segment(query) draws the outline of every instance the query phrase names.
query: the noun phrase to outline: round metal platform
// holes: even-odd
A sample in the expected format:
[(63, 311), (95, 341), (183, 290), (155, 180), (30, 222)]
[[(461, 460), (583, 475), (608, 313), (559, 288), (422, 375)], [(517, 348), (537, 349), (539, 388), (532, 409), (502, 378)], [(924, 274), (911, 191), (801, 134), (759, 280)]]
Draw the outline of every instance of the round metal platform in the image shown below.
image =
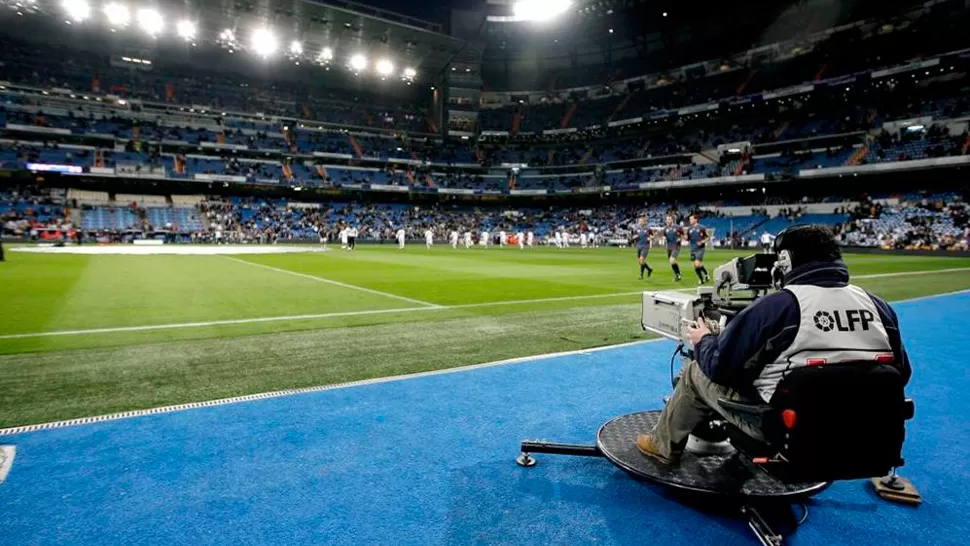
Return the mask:
[(781, 482), (753, 464), (747, 458), (737, 453), (699, 457), (685, 452), (678, 465), (664, 465), (640, 453), (635, 444), (636, 436), (653, 430), (661, 411), (646, 411), (616, 417), (602, 426), (597, 433), (597, 446), (604, 456), (633, 476), (655, 482), (684, 492), (731, 497), (800, 499), (809, 497), (827, 488), (828, 483), (786, 484)]

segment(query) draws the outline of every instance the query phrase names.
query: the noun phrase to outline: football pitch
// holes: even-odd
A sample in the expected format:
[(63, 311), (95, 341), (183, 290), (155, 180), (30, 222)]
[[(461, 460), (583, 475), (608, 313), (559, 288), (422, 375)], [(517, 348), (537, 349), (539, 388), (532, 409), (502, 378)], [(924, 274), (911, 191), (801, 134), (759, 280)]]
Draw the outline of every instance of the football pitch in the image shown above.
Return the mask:
[[(354, 253), (340, 251), (260, 255), (139, 256), (8, 253), (8, 261), (0, 264), (0, 428), (258, 393), (436, 370), (550, 352), (574, 350), (647, 339), (639, 326), (639, 293), (644, 290), (694, 287), (697, 279), (683, 258), (684, 282), (676, 283), (660, 249), (652, 251), (653, 277), (641, 281), (631, 249), (453, 249), (441, 245), (429, 250), (412, 244), (403, 250), (382, 246), (360, 246)], [(851, 255), (846, 257), (854, 282), (891, 301), (970, 289), (970, 258)], [(708, 251), (706, 263), (711, 273), (717, 265), (742, 252)]]

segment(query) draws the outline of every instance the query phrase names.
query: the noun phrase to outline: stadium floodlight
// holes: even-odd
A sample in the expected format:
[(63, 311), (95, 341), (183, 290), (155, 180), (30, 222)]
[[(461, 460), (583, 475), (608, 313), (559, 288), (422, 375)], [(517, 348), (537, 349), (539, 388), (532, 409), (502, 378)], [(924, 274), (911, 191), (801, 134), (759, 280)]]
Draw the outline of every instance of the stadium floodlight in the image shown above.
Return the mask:
[(416, 71), (413, 67), (408, 67), (404, 69), (404, 77), (408, 79), (412, 79), (416, 77)]
[(103, 8), (103, 12), (110, 26), (121, 27), (127, 25), (130, 20), (130, 13), (128, 8), (122, 4), (113, 2), (108, 4)]
[(300, 41), (293, 41), (290, 46), (290, 53), (294, 55), (301, 55), (303, 52), (303, 47)]
[(91, 10), (90, 4), (85, 0), (62, 0), (62, 6), (70, 20), (79, 22), (83, 21), (89, 17)]
[(152, 36), (156, 36), (160, 33), (164, 26), (163, 20), (161, 15), (157, 10), (149, 8), (143, 8), (138, 11), (137, 15), (137, 19), (140, 26), (146, 33)]
[(394, 67), (393, 63), (387, 59), (382, 59), (377, 62), (376, 67), (377, 72), (382, 76), (387, 76), (393, 73)]
[(522, 21), (547, 21), (560, 15), (568, 10), (572, 4), (572, 0), (519, 0), (513, 6), (513, 13), (516, 19)]
[(328, 62), (332, 60), (334, 53), (332, 48), (328, 47), (324, 47), (321, 51), (318, 58), (322, 62)]
[(184, 39), (188, 40), (194, 38), (196, 34), (196, 25), (191, 21), (186, 20), (182, 20), (177, 23), (176, 28), (178, 36)]
[(268, 29), (262, 28), (254, 31), (251, 41), (251, 45), (255, 53), (263, 57), (268, 57), (278, 50), (278, 42), (276, 36)]
[(365, 56), (361, 54), (354, 54), (350, 59), (350, 67), (356, 71), (360, 71), (367, 67), (367, 60)]

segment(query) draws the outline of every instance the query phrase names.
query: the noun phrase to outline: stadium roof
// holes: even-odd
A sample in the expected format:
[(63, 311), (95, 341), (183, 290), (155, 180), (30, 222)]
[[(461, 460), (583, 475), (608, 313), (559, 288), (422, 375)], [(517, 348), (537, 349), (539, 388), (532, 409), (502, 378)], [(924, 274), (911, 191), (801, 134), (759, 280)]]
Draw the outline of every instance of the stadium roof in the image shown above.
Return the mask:
[[(482, 60), (484, 64), (518, 77), (526, 66), (541, 71), (543, 65), (553, 65), (561, 69), (578, 66), (611, 65), (622, 59), (639, 60), (646, 70), (665, 70), (713, 58), (724, 57), (762, 45), (800, 38), (844, 24), (861, 20), (890, 17), (923, 2), (919, 0), (751, 0), (743, 5), (712, 0), (571, 0), (567, 11), (554, 18), (540, 21), (516, 21), (514, 4), (509, 0), (486, 0), (486, 5), (479, 14), (482, 20), (478, 38), (487, 44)], [(501, 88), (518, 88), (514, 82), (489, 82)]]
[[(440, 24), (346, 0), (190, 0), (186, 2), (158, 4), (150, 0), (129, 0), (126, 4), (133, 16), (143, 8), (158, 10), (165, 28), (159, 40), (174, 34), (177, 22), (183, 20), (193, 21), (196, 31), (196, 39), (201, 42), (215, 41), (227, 29), (233, 31), (243, 46), (255, 29), (271, 30), (282, 46), (298, 40), (307, 52), (321, 51), (325, 48), (332, 48), (336, 59), (360, 53), (373, 57), (391, 56), (400, 64), (416, 67), (423, 74), (435, 74), (442, 71), (456, 54), (461, 51), (465, 42), (447, 35)], [(64, 23), (67, 0), (38, 0), (21, 10), (30, 15), (49, 16), (54, 23)], [(89, 14), (82, 23), (87, 26), (108, 25), (103, 9), (112, 3), (108, 0), (69, 0), (88, 6)], [(138, 32), (133, 28), (132, 39), (139, 40)]]
[(256, 25), (260, 23), (276, 28), (281, 32), (312, 46), (340, 48), (359, 48), (371, 54), (386, 53), (409, 59), (409, 63), (428, 75), (440, 72), (461, 49), (464, 42), (444, 34), (442, 25), (345, 0), (274, 0), (235, 2), (227, 7), (221, 0), (197, 0), (204, 21), (211, 22), (211, 32), (219, 32), (227, 19), (238, 25)]

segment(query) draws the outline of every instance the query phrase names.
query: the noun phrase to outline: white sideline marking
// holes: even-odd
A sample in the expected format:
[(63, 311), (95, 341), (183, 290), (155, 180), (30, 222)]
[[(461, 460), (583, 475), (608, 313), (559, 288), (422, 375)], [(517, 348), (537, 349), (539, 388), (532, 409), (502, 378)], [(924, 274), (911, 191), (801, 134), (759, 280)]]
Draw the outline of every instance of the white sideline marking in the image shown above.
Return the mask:
[(220, 406), (250, 401), (284, 397), (295, 395), (386, 383), (442, 375), (466, 372), (480, 369), (574, 355), (586, 355), (597, 352), (663, 341), (668, 341), (664, 338), (656, 338), (614, 345), (520, 357), (491, 362), (444, 369), (320, 386), (282, 390), (228, 398), (160, 407), (142, 410), (137, 410), (38, 424), (13, 427), (0, 429), (0, 437), (23, 433), (139, 417), (149, 415), (169, 413), (204, 407)]
[(958, 295), (970, 293), (970, 289), (965, 289), (956, 291), (943, 293), (898, 300), (890, 302), (896, 304), (904, 304), (927, 300), (940, 298), (942, 297)]
[[(326, 319), (333, 318), (440, 310), (455, 310), (495, 306), (525, 305), (539, 303), (608, 298), (643, 294), (642, 291), (617, 293), (489, 302), (443, 306), (420, 302), (424, 307), (409, 307), (401, 308), (300, 315), (263, 317), (196, 322), (70, 330), (0, 335), (0, 340), (82, 335), (89, 334), (104, 334), (203, 327), (234, 325), (254, 323)], [(853, 276), (852, 279), (862, 279), (968, 271), (970, 268), (953, 268), (955, 269), (917, 271), (882, 274)], [(893, 303), (903, 303), (969, 292), (970, 290), (957, 291), (902, 300)], [(307, 276), (316, 281), (338, 283), (317, 277)], [(696, 287), (673, 290), (684, 292), (694, 291)], [(253, 265), (275, 269), (269, 266), (238, 260)], [(303, 274), (284, 270), (278, 271), (304, 276)], [(357, 289), (368, 290), (361, 287), (352, 287)]]
[(447, 306), (429, 306), (328, 313), (234, 319), (199, 322), (101, 328), (0, 335), (0, 340), (45, 337), (132, 332), (214, 326), (246, 324), (251, 323), (308, 320), (411, 312), (459, 309), (537, 303), (603, 298), (638, 295), (643, 292), (625, 292), (594, 295), (570, 296), (549, 298), (476, 303)]
[(946, 273), (959, 272), (965, 272), (970, 271), (970, 267), (965, 267), (963, 268), (954, 268), (934, 270), (909, 271), (890, 273), (861, 275), (857, 276), (850, 275), (850, 278), (855, 279), (869, 279), (893, 277)]
[(224, 256), (227, 260), (286, 274), (333, 285), (377, 295), (391, 298), (432, 308), (441, 308), (442, 306), (435, 304), (398, 295), (349, 284), (313, 275), (301, 273), (235, 258), (228, 256)]
[(330, 313), (287, 316), (264, 317), (185, 323), (102, 328), (73, 330), (64, 330), (32, 333), (1, 335), (0, 340), (40, 337), (65, 336), (88, 334), (98, 334), (145, 331), (228, 325), (295, 320), (308, 320), (400, 312), (408, 312), (440, 309), (435, 307), (414, 307), (410, 308), (385, 309)]

